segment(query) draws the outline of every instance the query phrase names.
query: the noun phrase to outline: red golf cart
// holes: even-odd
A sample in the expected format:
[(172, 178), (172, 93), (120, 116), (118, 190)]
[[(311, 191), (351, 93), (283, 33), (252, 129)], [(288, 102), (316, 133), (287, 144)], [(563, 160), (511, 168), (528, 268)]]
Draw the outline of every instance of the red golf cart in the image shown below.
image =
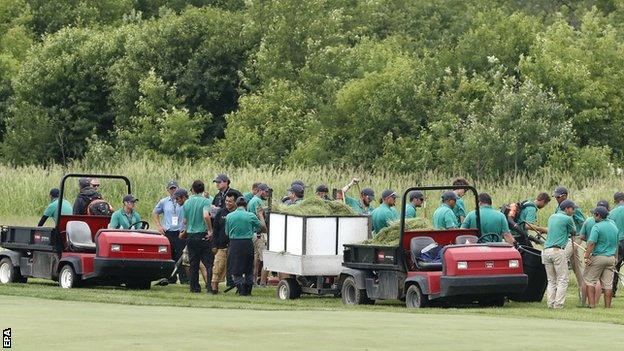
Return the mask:
[[(142, 230), (127, 230), (107, 229), (112, 216), (78, 215), (63, 215), (58, 211), (55, 228), (6, 226), (0, 229), (0, 246), (7, 250), (0, 251), (0, 283), (5, 284), (15, 282), (25, 283), (29, 277), (51, 279), (59, 282), (60, 287), (69, 288), (84, 284), (117, 285), (125, 284), (126, 288), (139, 289), (149, 289), (152, 281), (168, 277), (174, 268), (169, 241), (154, 231), (149, 231), (149, 223), (142, 221)], [(71, 178), (119, 179), (125, 182), (128, 194), (132, 194), (130, 181), (127, 177), (112, 175), (68, 174), (62, 178), (60, 186), (59, 207), (65, 193), (66, 181)]]
[[(477, 303), (487, 306), (502, 306), (507, 296), (523, 293), (527, 284), (527, 277), (524, 273), (521, 255), (514, 247), (505, 243), (482, 243), (487, 237), (498, 234), (483, 233), (478, 229), (421, 230), (405, 231), (405, 206), (401, 209), (399, 246), (368, 245), (356, 244), (345, 245), (343, 268), (340, 278), (343, 304), (351, 305), (360, 304), (373, 304), (375, 300), (392, 299), (404, 299), (407, 307), (417, 308), (426, 306), (433, 302), (441, 302), (466, 304)], [(406, 203), (409, 192), (416, 190), (451, 190), (459, 188), (470, 190), (475, 196), (477, 227), (481, 229), (477, 190), (471, 186), (432, 186), (408, 188), (403, 195), (402, 204)], [(421, 259), (421, 251), (430, 244), (442, 245), (441, 262), (426, 262)]]

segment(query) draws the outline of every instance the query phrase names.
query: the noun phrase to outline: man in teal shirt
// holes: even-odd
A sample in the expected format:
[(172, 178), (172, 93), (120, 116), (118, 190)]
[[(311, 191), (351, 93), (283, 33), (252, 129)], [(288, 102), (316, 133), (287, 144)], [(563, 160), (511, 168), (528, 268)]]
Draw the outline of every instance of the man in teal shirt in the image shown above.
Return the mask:
[(382, 192), (382, 204), (372, 212), (371, 217), (372, 215), (373, 234), (375, 235), (382, 229), (390, 225), (390, 222), (395, 221), (399, 219), (398, 211), (394, 208), (396, 200), (396, 194), (393, 190), (387, 189)]
[(518, 218), (517, 223), (526, 232), (532, 230), (541, 233), (547, 233), (547, 228), (541, 227), (537, 225), (537, 212), (543, 208), (549, 203), (551, 199), (548, 194), (543, 192), (538, 195), (535, 200), (531, 202), (527, 202), (522, 204)]
[(137, 200), (133, 195), (129, 194), (124, 196), (123, 201), (123, 208), (116, 211), (112, 214), (110, 222), (108, 226), (111, 229), (141, 229), (141, 218), (139, 214), (134, 210)]
[(201, 289), (199, 282), (199, 271), (200, 261), (204, 264), (207, 273), (206, 278), (206, 289), (208, 293), (217, 294), (212, 289), (211, 285), (214, 257), (211, 243), (213, 235), (212, 221), (210, 215), (211, 207), (212, 203), (204, 196), (205, 186), (201, 180), (195, 180), (192, 185), (192, 189), (193, 195), (187, 200), (184, 203), (183, 209), (186, 229), (187, 243), (187, 250), (189, 258), (189, 288), (192, 293), (200, 293)]
[(364, 215), (370, 215), (374, 209), (372, 203), (375, 198), (375, 194), (373, 189), (369, 188), (365, 188), (360, 191), (360, 197), (359, 201), (351, 197), (346, 195), (349, 189), (356, 184), (359, 183), (359, 179), (353, 178), (349, 184), (342, 188), (342, 195), (346, 204), (352, 208), (357, 214)]
[[(266, 281), (268, 276), (268, 272), (261, 269), (262, 265), (262, 252), (267, 248), (267, 241), (265, 236), (261, 232), (256, 232), (253, 238), (254, 252), (254, 278), (260, 276), (261, 278), (260, 285), (266, 285)], [(247, 203), (247, 211), (260, 217), (259, 211), (263, 213), (263, 201), (267, 200), (269, 196), (269, 188), (267, 184), (261, 183), (256, 186), (256, 195)]]
[(564, 200), (559, 205), (559, 211), (551, 216), (548, 221), (548, 235), (542, 253), (542, 262), (545, 267), (548, 281), (547, 290), (547, 300), (548, 308), (557, 309), (561, 309), (564, 307), (568, 284), (569, 277), (568, 262), (565, 249), (569, 241), (569, 237), (577, 234), (572, 216), (574, 213), (576, 205), (570, 200)]
[[(457, 219), (458, 225), (462, 223), (466, 216), (466, 210), (463, 198), (464, 194), (465, 196), (466, 189), (455, 189), (454, 191), (457, 197), (456, 204), (453, 208), (453, 211)], [(453, 186), (467, 186), (469, 185), (467, 180), (463, 178), (458, 178), (453, 181)]]
[(424, 194), (420, 191), (416, 191), (409, 192), (409, 201), (405, 207), (405, 218), (416, 218), (416, 208), (421, 207), (424, 202)]
[(618, 248), (619, 246), (616, 262), (614, 275), (613, 290), (613, 296), (615, 296), (617, 291), (619, 280), (619, 275), (616, 273), (620, 271), (623, 264), (624, 254), (624, 192), (617, 191), (614, 195), (614, 201), (616, 205), (610, 213), (608, 217), (614, 221), (618, 229)]
[[(50, 203), (44, 211), (43, 215), (40, 220), (38, 224), (40, 227), (44, 225), (48, 218), (52, 218), (56, 222), (58, 212), (59, 202), (59, 198), (60, 190), (56, 188), (52, 188), (49, 193), (51, 201)], [(71, 215), (73, 212), (72, 206), (70, 202), (64, 199), (61, 203), (61, 215)]]
[(243, 296), (250, 295), (253, 287), (254, 253), (254, 249), (252, 239), (258, 232), (266, 232), (266, 227), (263, 212), (258, 210), (259, 217), (252, 213), (245, 210), (247, 203), (243, 196), (236, 200), (237, 209), (226, 216), (225, 230), (230, 240), (228, 262), (227, 261), (228, 270), (232, 276), (239, 295)]
[(615, 267), (615, 256), (618, 244), (617, 239), (618, 229), (614, 222), (607, 218), (609, 213), (606, 207), (598, 206), (593, 212), (596, 223), (592, 228), (591, 232), (587, 241), (587, 248), (585, 254), (585, 260), (586, 266), (584, 274), (585, 283), (588, 291), (589, 303), (589, 308), (595, 308), (597, 300), (595, 296), (596, 284), (600, 280), (604, 294), (605, 308), (611, 308), (613, 276), (613, 271)]
[(459, 226), (456, 216), (452, 209), (456, 206), (457, 196), (454, 191), (445, 191), (442, 195), (442, 201), (441, 205), (437, 208), (433, 215), (433, 225), (435, 229), (449, 229), (458, 228)]
[(247, 192), (243, 194), (243, 196), (246, 200), (249, 204), (249, 202), (258, 192), (257, 187), (262, 183), (260, 182), (257, 182), (253, 183), (251, 188), (251, 192)]
[[(503, 239), (508, 243), (513, 245), (515, 244), (515, 240), (510, 232), (507, 219), (503, 213), (492, 208), (492, 200), (490, 195), (486, 193), (482, 193), (477, 197), (479, 198), (480, 220), (480, 227), (481, 237), (483, 237), (482, 242), (499, 242)], [(477, 228), (476, 213), (476, 209), (468, 213), (460, 228), (466, 229)]]
[[(581, 228), (580, 232), (578, 233), (581, 239), (585, 241), (587, 241), (590, 235), (591, 231), (593, 227), (596, 223), (595, 216), (591, 216), (586, 219)], [(607, 209), (608, 212), (609, 208), (609, 204), (607, 200), (599, 200), (597, 203), (596, 207), (603, 207)]]

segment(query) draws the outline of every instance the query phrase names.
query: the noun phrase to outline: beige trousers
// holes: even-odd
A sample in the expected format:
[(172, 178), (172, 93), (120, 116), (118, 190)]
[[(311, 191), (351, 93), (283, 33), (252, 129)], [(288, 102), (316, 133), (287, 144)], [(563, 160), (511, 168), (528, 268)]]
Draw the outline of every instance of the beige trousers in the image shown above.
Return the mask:
[(563, 308), (565, 303), (567, 289), (569, 277), (568, 261), (564, 250), (557, 248), (547, 248), (542, 253), (542, 262), (545, 266), (548, 284), (547, 287), (547, 303), (549, 308)]

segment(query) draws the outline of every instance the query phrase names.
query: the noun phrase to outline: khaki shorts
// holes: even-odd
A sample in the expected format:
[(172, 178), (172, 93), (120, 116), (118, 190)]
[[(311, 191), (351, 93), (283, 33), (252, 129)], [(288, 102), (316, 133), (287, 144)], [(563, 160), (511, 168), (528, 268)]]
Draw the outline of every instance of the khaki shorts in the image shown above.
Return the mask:
[(600, 281), (603, 289), (608, 290), (612, 289), (614, 275), (613, 270), (615, 266), (615, 257), (611, 256), (591, 256), (589, 263), (585, 268), (584, 273), (584, 279), (586, 283), (593, 285)]
[(261, 261), (263, 260), (262, 255), (263, 251), (267, 249), (267, 241), (264, 234), (260, 234), (262, 235), (259, 238), (257, 235), (252, 239), (254, 247), (254, 260)]
[(214, 259), (213, 269), (212, 276), (212, 283), (217, 283), (225, 281), (226, 271), (226, 267), (228, 249), (226, 248), (224, 249), (217, 249)]

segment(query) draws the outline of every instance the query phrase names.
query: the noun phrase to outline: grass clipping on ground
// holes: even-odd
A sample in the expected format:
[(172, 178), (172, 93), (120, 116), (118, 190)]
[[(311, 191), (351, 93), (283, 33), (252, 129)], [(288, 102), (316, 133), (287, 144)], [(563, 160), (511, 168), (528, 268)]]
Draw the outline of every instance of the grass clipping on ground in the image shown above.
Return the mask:
[[(374, 238), (363, 241), (362, 244), (371, 245), (381, 245), (396, 246), (399, 244), (400, 230), (400, 221), (394, 221), (387, 227), (380, 230)], [(405, 222), (405, 231), (422, 230), (431, 230), (432, 228), (431, 223), (427, 220), (423, 218), (408, 218)]]
[(275, 205), (275, 210), (280, 213), (304, 216), (329, 216), (352, 215), (356, 215), (355, 211), (350, 207), (340, 201), (327, 201), (315, 196), (313, 197), (307, 198), (296, 204), (290, 205), (279, 204)]

